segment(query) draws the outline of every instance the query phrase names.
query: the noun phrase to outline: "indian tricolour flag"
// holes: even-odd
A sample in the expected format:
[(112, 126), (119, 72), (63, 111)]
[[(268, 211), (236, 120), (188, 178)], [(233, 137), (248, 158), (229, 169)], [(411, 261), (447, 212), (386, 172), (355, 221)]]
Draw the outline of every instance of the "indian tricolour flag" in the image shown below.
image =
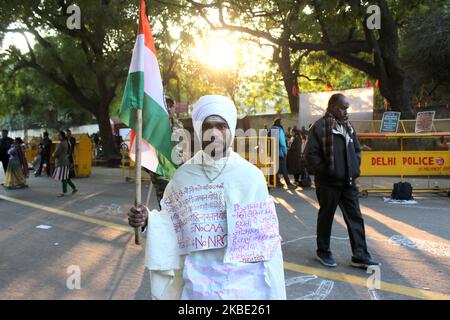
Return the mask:
[(133, 51), (131, 63), (119, 115), (122, 121), (131, 128), (130, 147), (130, 158), (135, 162), (136, 118), (136, 108), (142, 108), (142, 166), (158, 174), (171, 177), (175, 169), (175, 167), (171, 160), (172, 145), (171, 138), (171, 127), (168, 112), (166, 107), (161, 76), (156, 55), (156, 51), (150, 26), (146, 15), (145, 4), (145, 0), (141, 0), (140, 4), (139, 25), (137, 39)]

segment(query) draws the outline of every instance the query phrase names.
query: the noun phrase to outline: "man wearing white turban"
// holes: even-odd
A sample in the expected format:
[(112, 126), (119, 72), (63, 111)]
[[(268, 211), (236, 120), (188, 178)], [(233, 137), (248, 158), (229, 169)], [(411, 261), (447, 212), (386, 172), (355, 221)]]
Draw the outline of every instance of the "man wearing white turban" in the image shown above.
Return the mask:
[(143, 208), (132, 208), (129, 217), (129, 224), (135, 227), (143, 226), (148, 215), (147, 246), (147, 266), (151, 275), (152, 297), (156, 299), (232, 299), (236, 300), (251, 299), (265, 300), (276, 299), (286, 299), (281, 241), (275, 207), (267, 189), (265, 179), (261, 171), (232, 150), (232, 144), (237, 122), (237, 113), (233, 102), (227, 97), (215, 95), (201, 97), (194, 106), (192, 117), (195, 135), (201, 142), (202, 149), (196, 153), (194, 157), (178, 168), (166, 189), (161, 204), (162, 210), (149, 212)]

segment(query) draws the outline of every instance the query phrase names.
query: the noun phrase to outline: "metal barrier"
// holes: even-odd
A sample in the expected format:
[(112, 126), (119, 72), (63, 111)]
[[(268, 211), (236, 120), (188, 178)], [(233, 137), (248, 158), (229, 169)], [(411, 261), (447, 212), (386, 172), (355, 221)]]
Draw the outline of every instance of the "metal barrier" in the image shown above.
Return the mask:
[(31, 137), (31, 139), (28, 138), (28, 141), (25, 141), (27, 145), (27, 148), (25, 154), (26, 159), (28, 163), (32, 163), (37, 155), (39, 150), (39, 145), (40, 139), (37, 137)]
[[(361, 176), (366, 177), (372, 177), (371, 186), (366, 188), (362, 188), (361, 194), (366, 197), (368, 193), (385, 192), (391, 192), (392, 188), (376, 188), (374, 185), (374, 177), (400, 177), (400, 181), (405, 181), (405, 177), (427, 177), (428, 181), (428, 188), (414, 188), (414, 192), (438, 192), (436, 193), (446, 192), (450, 195), (450, 189), (446, 187), (441, 187), (437, 186), (431, 187), (430, 181), (430, 177), (435, 176), (450, 176), (450, 151), (437, 151), (434, 147), (434, 142), (441, 137), (450, 137), (450, 119), (442, 119), (433, 121), (433, 132), (427, 133), (414, 133), (415, 124), (415, 120), (404, 120), (400, 121), (399, 128), (400, 133), (378, 133), (381, 124), (381, 120), (369, 121), (354, 121), (352, 124), (357, 132), (362, 145), (367, 149), (362, 152), (361, 172)], [(385, 146), (388, 145), (394, 150), (374, 150), (364, 143), (370, 140), (369, 145), (374, 145), (381, 140), (384, 142), (377, 144)], [(392, 144), (391, 141), (396, 141), (396, 144)], [(407, 147), (404, 143), (408, 143)]]
[[(351, 121), (352, 125), (355, 129), (357, 133), (361, 134), (366, 133), (379, 133), (382, 120), (357, 120), (355, 121)], [(450, 119), (433, 119), (432, 133), (444, 132), (450, 132)], [(415, 133), (415, 128), (416, 120), (400, 120), (397, 134)]]
[(278, 150), (275, 150), (276, 154), (272, 159), (272, 146), (276, 144), (276, 137), (254, 137), (245, 136), (241, 137), (235, 137), (235, 141), (234, 150), (242, 157), (260, 169), (263, 173), (268, 187), (276, 187), (276, 178), (278, 162)]
[(74, 158), (75, 170), (77, 177), (89, 177), (92, 173), (92, 160), (91, 156), (92, 152), (92, 142), (88, 134), (82, 134), (81, 136), (73, 135), (77, 141), (74, 151)]
[[(135, 163), (131, 158), (130, 160), (128, 146), (124, 143), (123, 142), (120, 148), (121, 156), (121, 165), (122, 177), (124, 177), (127, 182), (130, 181), (134, 181), (135, 179)], [(151, 181), (149, 173), (145, 170), (143, 170), (142, 173), (141, 177), (141, 181)]]

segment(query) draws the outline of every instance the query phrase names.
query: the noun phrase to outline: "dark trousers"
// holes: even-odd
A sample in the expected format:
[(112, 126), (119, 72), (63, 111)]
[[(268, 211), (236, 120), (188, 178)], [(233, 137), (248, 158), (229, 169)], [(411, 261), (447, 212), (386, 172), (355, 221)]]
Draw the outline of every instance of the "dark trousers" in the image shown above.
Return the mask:
[(277, 184), (281, 184), (279, 177), (279, 173), (281, 172), (283, 176), (285, 181), (287, 185), (291, 184), (288, 174), (287, 167), (287, 162), (286, 157), (279, 157), (279, 168), (277, 176)]
[(69, 164), (70, 162), (69, 171), (69, 178), (71, 178), (71, 179), (76, 177), (75, 170), (73, 155), (69, 155)]
[(344, 219), (347, 226), (349, 236), (353, 255), (356, 258), (369, 258), (370, 256), (367, 250), (364, 223), (359, 205), (358, 194), (356, 187), (340, 187), (321, 185), (316, 185), (316, 193), (320, 207), (318, 215), (317, 226), (317, 253), (331, 253), (330, 248), (330, 240), (333, 220), (338, 204), (343, 213)]
[(42, 171), (43, 165), (46, 164), (47, 166), (47, 175), (50, 176), (51, 174), (50, 166), (49, 155), (41, 155), (41, 159), (39, 167), (36, 173), (36, 174), (40, 175)]
[(76, 190), (76, 187), (70, 179), (70, 178), (66, 180), (62, 180), (62, 187), (64, 195), (66, 192), (67, 194), (67, 185), (68, 185), (73, 189), (71, 190)]
[(5, 175), (7, 170), (9, 160), (8, 157), (3, 158), (2, 156), (1, 160)]

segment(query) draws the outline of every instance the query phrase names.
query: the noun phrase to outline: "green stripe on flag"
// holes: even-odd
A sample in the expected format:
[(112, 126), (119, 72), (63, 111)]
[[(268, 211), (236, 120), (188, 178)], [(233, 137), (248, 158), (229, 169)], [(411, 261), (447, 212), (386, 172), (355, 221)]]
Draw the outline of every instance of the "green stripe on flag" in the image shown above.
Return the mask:
[(144, 72), (135, 72), (129, 74), (126, 84), (119, 115), (123, 122), (129, 127), (134, 130), (136, 121), (135, 114), (136, 108), (142, 108), (142, 137), (154, 147), (158, 153), (159, 164), (157, 173), (171, 177), (175, 169), (175, 165), (171, 161), (171, 154), (173, 146), (171, 139), (172, 133), (170, 123), (169, 116), (157, 102), (144, 92), (143, 84), (144, 84)]

